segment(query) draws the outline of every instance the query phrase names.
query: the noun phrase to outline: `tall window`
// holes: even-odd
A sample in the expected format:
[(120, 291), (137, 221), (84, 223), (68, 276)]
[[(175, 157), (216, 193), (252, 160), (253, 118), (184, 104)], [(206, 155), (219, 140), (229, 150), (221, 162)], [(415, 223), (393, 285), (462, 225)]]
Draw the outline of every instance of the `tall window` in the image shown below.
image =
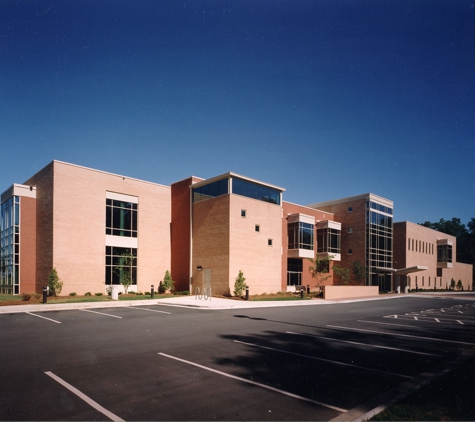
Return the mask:
[(376, 285), (385, 286), (383, 290), (387, 291), (387, 286), (390, 285), (391, 277), (390, 273), (385, 273), (384, 276), (377, 272), (376, 268), (392, 268), (393, 254), (393, 248), (392, 244), (393, 240), (393, 209), (374, 202), (367, 201), (366, 218), (366, 266), (369, 271), (368, 276), (370, 285)]
[(294, 222), (292, 223), (288, 223), (288, 249), (301, 249), (314, 250), (314, 225), (312, 224), (301, 222)]
[(287, 258), (287, 285), (301, 285), (301, 279), (303, 267), (302, 259)]
[(444, 244), (446, 245), (438, 245), (437, 248), (437, 262), (452, 263), (452, 245)]
[(317, 253), (333, 253), (340, 254), (340, 242), (341, 234), (340, 230), (331, 228), (326, 228), (318, 229), (317, 227)]
[(15, 294), (19, 294), (19, 234), (20, 228), (19, 213), (20, 201), (18, 196), (13, 196), (7, 200), (1, 205), (0, 228), (0, 293)]
[[(129, 248), (106, 246), (106, 268), (105, 285), (115, 284), (116, 285), (120, 284), (120, 280), (122, 271), (131, 271), (132, 275), (133, 285), (137, 285), (137, 249), (133, 248)], [(133, 256), (132, 260), (128, 259), (127, 256)]]
[(106, 199), (106, 234), (116, 236), (137, 237), (137, 210), (138, 204), (118, 200)]

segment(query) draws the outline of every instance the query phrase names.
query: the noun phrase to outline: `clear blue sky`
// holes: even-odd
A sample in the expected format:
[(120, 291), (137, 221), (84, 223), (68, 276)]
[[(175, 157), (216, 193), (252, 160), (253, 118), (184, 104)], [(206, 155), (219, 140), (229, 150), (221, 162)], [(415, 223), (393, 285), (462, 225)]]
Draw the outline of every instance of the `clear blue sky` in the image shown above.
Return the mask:
[(371, 192), (395, 201), (395, 220), (434, 221), (459, 217), (466, 224), (475, 214), (475, 12), (474, 0), (377, 0), (238, 0), (232, 1), (146, 0), (1, 0), (0, 5), (0, 191), (23, 182), (54, 159), (168, 185), (191, 175), (206, 178), (231, 171), (286, 188), (284, 200), (306, 204)]

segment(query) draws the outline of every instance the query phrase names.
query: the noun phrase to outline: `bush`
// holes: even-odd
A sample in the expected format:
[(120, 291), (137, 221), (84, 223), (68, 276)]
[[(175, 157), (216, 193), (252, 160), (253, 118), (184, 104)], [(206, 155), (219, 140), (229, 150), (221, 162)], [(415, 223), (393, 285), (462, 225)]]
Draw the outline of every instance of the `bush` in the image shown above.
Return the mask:
[(240, 269), (238, 275), (236, 278), (234, 288), (234, 295), (239, 297), (242, 296), (244, 290), (246, 289), (247, 285), (245, 282), (246, 278), (243, 275), (243, 273)]
[(143, 292), (140, 291), (135, 294), (137, 295), (143, 295)]
[(128, 291), (128, 294), (134, 295), (138, 294), (134, 291)]
[(184, 291), (174, 291), (173, 294), (176, 295), (190, 295), (190, 292), (186, 290)]
[(52, 295), (57, 296), (60, 294), (63, 286), (63, 283), (59, 277), (56, 269), (54, 267), (49, 274), (48, 283), (49, 288)]
[(31, 295), (27, 293), (22, 293), (22, 300), (25, 301), (29, 301), (31, 297)]
[(38, 293), (32, 293), (32, 295), (30, 295), (36, 299), (40, 299), (42, 295)]
[(174, 280), (173, 280), (169, 271), (170, 270), (166, 270), (163, 281), (162, 285), (165, 292), (168, 291), (173, 292), (174, 290)]
[(151, 293), (146, 291), (145, 293), (144, 291), (144, 295), (146, 295), (150, 296), (151, 294)]
[(73, 292), (69, 293), (69, 296), (76, 296), (77, 295), (76, 292)]
[(101, 292), (97, 292), (99, 293), (95, 293), (95, 296), (101, 296), (104, 294)]
[(91, 296), (92, 295), (91, 292), (87, 292), (83, 295), (86, 296)]

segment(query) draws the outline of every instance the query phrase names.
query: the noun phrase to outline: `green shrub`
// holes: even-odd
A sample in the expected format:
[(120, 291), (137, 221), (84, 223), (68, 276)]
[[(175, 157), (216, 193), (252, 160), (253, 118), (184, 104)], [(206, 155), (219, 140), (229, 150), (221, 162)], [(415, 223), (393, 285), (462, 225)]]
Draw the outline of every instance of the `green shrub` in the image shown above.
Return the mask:
[(91, 296), (92, 295), (91, 292), (87, 292), (83, 295), (86, 296)]
[(143, 292), (140, 291), (135, 294), (137, 295), (143, 295)]
[(101, 296), (104, 294), (101, 292), (97, 292), (99, 293), (95, 293), (95, 296)]
[(174, 290), (174, 280), (173, 280), (169, 271), (170, 270), (166, 270), (162, 284), (164, 290), (167, 291), (173, 292)]
[(40, 299), (42, 295), (38, 293), (32, 293), (32, 295), (30, 295), (36, 299)]
[(134, 291), (129, 291), (128, 294), (134, 295), (138, 294)]
[(235, 280), (234, 291), (234, 295), (239, 297), (242, 296), (244, 290), (246, 289), (247, 285), (245, 282), (246, 278), (243, 275), (243, 273), (240, 269), (238, 275)]
[(59, 277), (56, 269), (54, 268), (53, 268), (50, 273), (48, 279), (48, 284), (50, 292), (51, 295), (58, 296), (61, 292), (63, 285), (63, 283)]
[(76, 292), (73, 292), (69, 293), (69, 296), (76, 296), (77, 295)]
[(145, 294), (143, 295), (147, 295), (150, 296), (151, 294), (151, 293), (147, 291), (143, 293)]
[(31, 295), (27, 293), (22, 293), (22, 300), (25, 301), (29, 301), (31, 297)]
[(176, 295), (190, 295), (190, 292), (186, 290), (184, 291), (174, 291), (173, 294)]

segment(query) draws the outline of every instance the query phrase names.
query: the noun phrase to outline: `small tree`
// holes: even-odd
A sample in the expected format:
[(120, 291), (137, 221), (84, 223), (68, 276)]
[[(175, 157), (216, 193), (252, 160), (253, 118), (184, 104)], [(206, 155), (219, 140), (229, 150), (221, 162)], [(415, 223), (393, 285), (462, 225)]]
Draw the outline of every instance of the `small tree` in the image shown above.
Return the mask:
[(364, 285), (366, 280), (366, 269), (364, 265), (358, 260), (355, 260), (352, 264), (352, 268), (353, 278), (356, 284), (359, 285)]
[(63, 283), (59, 277), (56, 269), (54, 267), (50, 272), (48, 280), (48, 285), (51, 293), (49, 294), (56, 296), (57, 296), (61, 293), (63, 285)]
[(450, 284), (452, 290), (454, 290), (456, 285), (456, 282), (454, 278), (452, 278)]
[(338, 265), (334, 265), (333, 268), (334, 275), (339, 285), (347, 285), (349, 284), (350, 276), (350, 270), (347, 268), (342, 267)]
[(321, 287), (326, 280), (331, 277), (330, 270), (330, 262), (334, 256), (328, 255), (322, 256), (317, 254), (314, 259), (308, 258), (311, 263), (309, 267), (309, 271), (311, 275), (316, 281), (316, 285), (321, 291)]
[(133, 284), (133, 267), (135, 256), (129, 252), (125, 252), (120, 257), (120, 265), (114, 268), (115, 273), (118, 275), (120, 284), (124, 287), (124, 293), (127, 294), (129, 286)]
[(174, 280), (173, 280), (169, 271), (170, 270), (166, 270), (164, 278), (162, 283), (162, 287), (164, 291), (168, 291), (173, 292), (174, 290)]
[(463, 284), (461, 280), (459, 279), (457, 283), (457, 288), (458, 290), (462, 290)]
[(246, 289), (247, 285), (245, 282), (246, 278), (243, 275), (243, 273), (240, 269), (237, 278), (236, 276), (234, 287), (234, 295), (239, 297), (242, 296), (244, 290)]

